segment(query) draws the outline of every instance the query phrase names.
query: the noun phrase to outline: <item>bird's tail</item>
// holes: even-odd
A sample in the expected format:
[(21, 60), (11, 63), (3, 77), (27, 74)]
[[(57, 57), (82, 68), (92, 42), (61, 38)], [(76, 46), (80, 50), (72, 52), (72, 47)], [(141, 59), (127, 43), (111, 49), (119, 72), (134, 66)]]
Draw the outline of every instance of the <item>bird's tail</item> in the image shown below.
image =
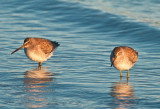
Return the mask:
[(52, 41), (52, 43), (54, 46), (54, 48), (56, 48), (61, 45), (57, 42), (56, 41)]

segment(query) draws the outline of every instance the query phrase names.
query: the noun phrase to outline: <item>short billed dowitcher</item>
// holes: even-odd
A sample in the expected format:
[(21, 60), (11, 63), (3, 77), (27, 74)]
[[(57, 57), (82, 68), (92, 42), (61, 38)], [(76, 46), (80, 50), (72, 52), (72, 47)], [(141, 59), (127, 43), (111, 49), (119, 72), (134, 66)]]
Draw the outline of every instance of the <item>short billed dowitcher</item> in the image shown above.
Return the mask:
[(11, 53), (12, 54), (21, 49), (24, 48), (24, 51), (26, 55), (30, 60), (37, 61), (39, 62), (39, 67), (41, 67), (42, 62), (45, 61), (53, 55), (53, 53), (55, 50), (60, 44), (57, 43), (59, 42), (54, 41), (46, 40), (48, 39), (36, 38), (26, 38), (24, 41), (23, 45)]
[(111, 65), (112, 68), (112, 64), (116, 69), (120, 70), (120, 75), (122, 78), (122, 70), (126, 70), (128, 71), (127, 76), (128, 79), (129, 75), (129, 69), (133, 67), (138, 58), (138, 52), (133, 49), (133, 48), (125, 46), (118, 46), (120, 47), (115, 47), (111, 53), (110, 57)]

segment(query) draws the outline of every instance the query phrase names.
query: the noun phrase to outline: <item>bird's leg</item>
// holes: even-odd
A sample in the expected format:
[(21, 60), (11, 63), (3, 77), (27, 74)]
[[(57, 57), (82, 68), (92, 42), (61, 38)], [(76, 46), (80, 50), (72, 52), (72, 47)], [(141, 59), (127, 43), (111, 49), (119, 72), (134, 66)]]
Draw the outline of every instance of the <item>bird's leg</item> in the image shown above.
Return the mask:
[(42, 69), (41, 68), (42, 62), (39, 62), (39, 64), (38, 68)]
[(127, 86), (128, 84), (129, 78), (127, 78)]
[(121, 85), (122, 76), (120, 78), (120, 83)]
[(129, 78), (129, 69), (127, 73), (127, 78)]
[(120, 77), (122, 77), (122, 71), (120, 69)]

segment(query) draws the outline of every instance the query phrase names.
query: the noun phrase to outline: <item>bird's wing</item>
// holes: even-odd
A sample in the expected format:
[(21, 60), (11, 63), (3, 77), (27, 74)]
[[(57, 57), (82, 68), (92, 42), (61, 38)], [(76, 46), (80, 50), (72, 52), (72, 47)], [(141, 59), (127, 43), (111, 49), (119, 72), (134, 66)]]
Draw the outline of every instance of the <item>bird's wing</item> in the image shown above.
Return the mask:
[(128, 54), (129, 60), (133, 62), (134, 63), (137, 61), (138, 57), (138, 52), (133, 49), (129, 47), (126, 49), (128, 52)]
[(42, 51), (46, 54), (50, 53), (54, 50), (54, 46), (52, 45), (51, 41), (47, 40), (41, 40), (43, 41), (39, 42), (39, 44), (41, 48)]

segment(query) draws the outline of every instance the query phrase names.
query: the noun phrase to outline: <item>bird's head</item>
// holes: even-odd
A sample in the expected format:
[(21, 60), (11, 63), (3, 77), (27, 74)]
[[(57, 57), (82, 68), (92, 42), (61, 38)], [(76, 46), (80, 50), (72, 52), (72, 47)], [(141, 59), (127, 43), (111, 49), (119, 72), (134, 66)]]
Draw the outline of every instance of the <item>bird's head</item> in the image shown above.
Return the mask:
[(12, 54), (23, 48), (27, 48), (31, 46), (32, 40), (31, 42), (31, 38), (26, 38), (24, 41), (23, 45), (22, 46), (18, 48), (14, 51), (10, 54)]

